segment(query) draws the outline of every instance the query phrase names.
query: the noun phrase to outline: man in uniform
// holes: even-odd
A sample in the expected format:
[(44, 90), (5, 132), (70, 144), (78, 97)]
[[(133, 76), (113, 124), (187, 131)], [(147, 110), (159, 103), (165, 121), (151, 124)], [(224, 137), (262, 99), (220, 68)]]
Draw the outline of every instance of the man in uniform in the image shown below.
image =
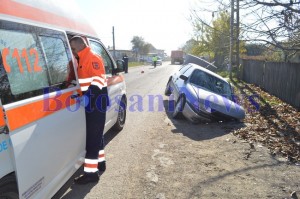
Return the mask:
[(157, 58), (157, 56), (155, 54), (152, 58), (153, 63), (154, 67), (155, 68), (156, 68)]
[(128, 57), (126, 53), (125, 53), (123, 57), (124, 65), (125, 73), (128, 73)]
[(105, 124), (106, 114), (106, 109), (108, 105), (107, 82), (105, 73), (105, 69), (102, 58), (91, 50), (87, 45), (84, 39), (79, 36), (74, 36), (70, 41), (71, 48), (75, 57), (79, 57), (78, 69), (77, 67), (79, 83), (84, 96), (80, 97), (81, 104), (85, 105), (86, 119), (86, 153), (84, 165), (84, 174), (75, 180), (75, 184), (86, 184), (92, 182), (99, 182), (99, 171), (105, 171), (106, 166), (105, 165), (104, 149), (103, 132)]

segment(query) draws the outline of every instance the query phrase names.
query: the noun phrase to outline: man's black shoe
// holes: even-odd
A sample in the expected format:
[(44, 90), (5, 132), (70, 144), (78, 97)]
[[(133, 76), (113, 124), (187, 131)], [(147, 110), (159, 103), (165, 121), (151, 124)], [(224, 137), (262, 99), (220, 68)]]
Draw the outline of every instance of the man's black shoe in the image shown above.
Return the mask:
[(98, 172), (94, 172), (96, 173), (85, 173), (81, 176), (77, 178), (74, 180), (75, 184), (83, 185), (85, 184), (98, 182), (99, 181), (99, 177)]
[(98, 165), (98, 169), (100, 172), (104, 172), (106, 169), (106, 161), (102, 161), (104, 162), (99, 162)]

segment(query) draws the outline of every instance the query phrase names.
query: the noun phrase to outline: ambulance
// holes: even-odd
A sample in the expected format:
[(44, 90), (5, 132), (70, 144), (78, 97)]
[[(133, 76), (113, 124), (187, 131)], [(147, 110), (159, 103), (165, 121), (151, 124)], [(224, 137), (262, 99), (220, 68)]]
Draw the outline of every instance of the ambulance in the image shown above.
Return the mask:
[(120, 131), (124, 127), (126, 116), (126, 87), (123, 75), (124, 68), (121, 60), (115, 61), (103, 44), (94, 30), (73, 7), (74, 3), (64, 0), (0, 0), (0, 198), (45, 199), (53, 197), (56, 193), (82, 165), (84, 160), (86, 132), (84, 107), (80, 105), (78, 97), (82, 96), (76, 72), (78, 67), (76, 58), (72, 54), (68, 40), (75, 35), (82, 35), (92, 50), (102, 56), (108, 80), (108, 90), (110, 102), (107, 112), (105, 132), (112, 128)]

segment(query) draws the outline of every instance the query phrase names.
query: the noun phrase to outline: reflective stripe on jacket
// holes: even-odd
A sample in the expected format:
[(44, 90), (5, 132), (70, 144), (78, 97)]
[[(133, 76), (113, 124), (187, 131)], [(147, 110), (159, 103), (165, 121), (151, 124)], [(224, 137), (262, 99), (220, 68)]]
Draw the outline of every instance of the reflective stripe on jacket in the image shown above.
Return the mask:
[(85, 47), (82, 51), (78, 52), (79, 60), (78, 69), (78, 77), (80, 86), (82, 91), (87, 91), (90, 85), (94, 85), (102, 89), (102, 88), (107, 86), (107, 82), (104, 64), (103, 59), (98, 55), (93, 52), (92, 51), (90, 47)]

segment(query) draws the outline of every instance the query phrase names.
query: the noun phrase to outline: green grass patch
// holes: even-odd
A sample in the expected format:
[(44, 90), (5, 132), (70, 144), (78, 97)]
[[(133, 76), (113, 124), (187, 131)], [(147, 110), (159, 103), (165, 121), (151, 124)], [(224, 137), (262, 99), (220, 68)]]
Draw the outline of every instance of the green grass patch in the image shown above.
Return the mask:
[(143, 62), (129, 62), (128, 65), (128, 67), (134, 67), (143, 65)]

